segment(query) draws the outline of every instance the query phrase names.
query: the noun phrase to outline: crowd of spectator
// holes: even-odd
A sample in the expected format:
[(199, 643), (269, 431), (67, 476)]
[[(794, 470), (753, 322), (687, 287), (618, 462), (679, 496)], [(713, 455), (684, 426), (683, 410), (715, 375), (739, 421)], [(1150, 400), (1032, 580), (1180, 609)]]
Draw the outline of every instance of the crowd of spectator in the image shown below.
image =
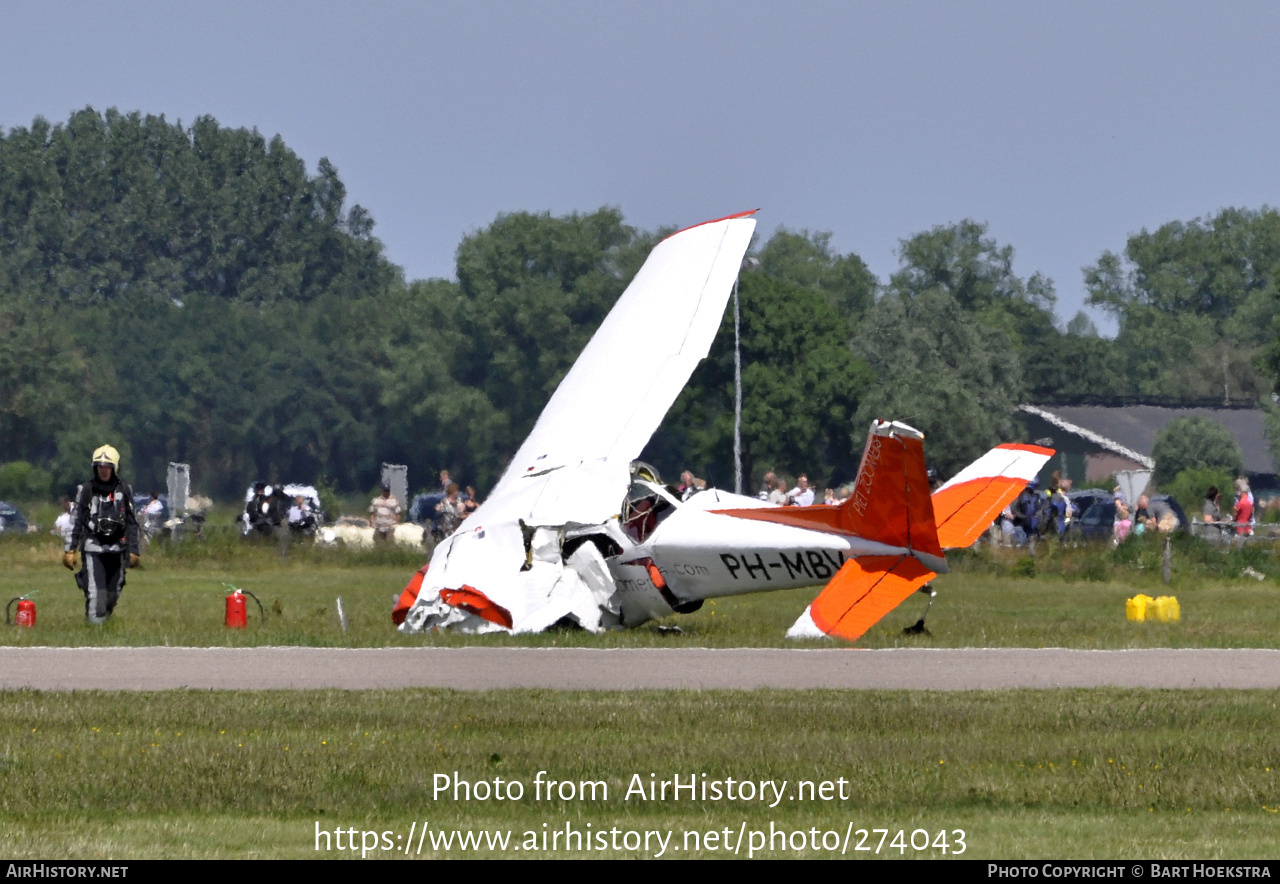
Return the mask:
[[(1109, 495), (1105, 491), (1088, 489), (1072, 495), (1071, 481), (1055, 472), (1047, 486), (1042, 489), (1034, 480), (1004, 509), (988, 534), (993, 545), (1024, 546), (1037, 538), (1076, 539), (1082, 537), (1108, 536), (1114, 546), (1133, 536), (1153, 532), (1166, 534), (1188, 525), (1187, 516), (1169, 495), (1139, 494), (1133, 502), (1117, 484)], [(1233, 500), (1225, 500), (1217, 486), (1210, 487), (1196, 516), (1209, 533), (1200, 532), (1207, 537), (1248, 537), (1254, 534), (1256, 519), (1254, 497), (1246, 478), (1235, 479)]]
[(479, 508), (480, 502), (474, 486), (468, 485), (464, 487), (453, 481), (448, 470), (441, 470), (438, 475), (438, 484), (436, 490), (417, 494), (410, 508), (410, 519), (425, 525), (433, 538), (439, 540), (451, 534), (467, 518)]
[[(757, 498), (777, 506), (807, 506), (814, 505), (816, 501), (816, 489), (810, 485), (807, 475), (802, 473), (796, 479), (795, 486), (789, 488), (787, 480), (778, 476), (774, 471), (765, 472), (762, 486), (757, 494)], [(852, 496), (854, 484), (848, 483), (838, 487), (825, 488), (821, 505), (840, 505)]]
[(993, 524), (989, 533), (994, 545), (1021, 547), (1038, 537), (1064, 538), (1081, 513), (1069, 496), (1072, 486), (1072, 481), (1055, 471), (1047, 486), (1042, 490), (1036, 480), (1029, 482), (1016, 499), (1004, 509)]
[(1235, 480), (1235, 497), (1234, 504), (1225, 504), (1229, 506), (1230, 518), (1224, 517), (1224, 502), (1220, 491), (1215, 485), (1208, 488), (1201, 512), (1202, 520), (1207, 525), (1213, 525), (1224, 535), (1234, 534), (1239, 537), (1253, 536), (1256, 523), (1254, 495), (1246, 478), (1240, 477)]

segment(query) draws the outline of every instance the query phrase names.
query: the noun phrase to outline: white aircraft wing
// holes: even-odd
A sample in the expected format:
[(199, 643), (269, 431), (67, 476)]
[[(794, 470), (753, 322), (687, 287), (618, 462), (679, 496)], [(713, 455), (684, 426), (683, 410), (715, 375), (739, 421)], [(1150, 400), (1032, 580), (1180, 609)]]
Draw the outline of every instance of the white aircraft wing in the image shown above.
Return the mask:
[(404, 624), (412, 630), (446, 621), (440, 591), (470, 587), (503, 609), (515, 631), (545, 628), (562, 607), (567, 614), (585, 609), (582, 581), (561, 566), (548, 542), (534, 536), (531, 551), (524, 535), (531, 530), (599, 525), (617, 516), (630, 481), (629, 469), (711, 346), (756, 223), (748, 212), (682, 230), (659, 243), (566, 375), (488, 499), (434, 554), (419, 597)]
[[(548, 508), (546, 518), (536, 517), (543, 524), (564, 523), (554, 490), (571, 491), (581, 523), (593, 523), (616, 513), (631, 461), (638, 457), (711, 345), (756, 224), (750, 212), (685, 229), (659, 242), (558, 387), (526, 441), (521, 446), (490, 498), (503, 496), (531, 478), (563, 472), (549, 481), (538, 505)], [(598, 483), (601, 461), (610, 465), (614, 483)], [(594, 477), (572, 477), (571, 469), (588, 465)]]

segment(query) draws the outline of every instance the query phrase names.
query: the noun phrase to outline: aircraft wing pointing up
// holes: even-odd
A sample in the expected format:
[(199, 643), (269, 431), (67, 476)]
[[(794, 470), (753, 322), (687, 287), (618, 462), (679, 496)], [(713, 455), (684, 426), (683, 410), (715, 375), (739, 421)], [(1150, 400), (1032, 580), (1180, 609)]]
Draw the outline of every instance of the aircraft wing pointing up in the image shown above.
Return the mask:
[[(658, 244), (561, 383), (491, 495), (491, 500), (513, 494), (528, 501), (530, 479), (548, 477), (526, 521), (542, 524), (595, 523), (615, 515), (624, 491), (630, 462), (638, 457), (698, 364), (708, 354), (755, 226), (751, 211), (682, 230)], [(560, 487), (571, 482), (572, 513), (559, 512)]]
[(567, 616), (592, 631), (600, 626), (603, 606), (615, 605), (590, 567), (568, 568), (561, 559), (564, 529), (608, 524), (618, 515), (630, 481), (629, 469), (712, 344), (756, 223), (746, 213), (684, 229), (657, 245), (560, 384), (493, 492), (462, 527), (438, 546), (417, 588), (411, 585), (401, 603), (405, 632), (453, 624), (471, 632), (505, 628), (516, 632), (539, 631)]

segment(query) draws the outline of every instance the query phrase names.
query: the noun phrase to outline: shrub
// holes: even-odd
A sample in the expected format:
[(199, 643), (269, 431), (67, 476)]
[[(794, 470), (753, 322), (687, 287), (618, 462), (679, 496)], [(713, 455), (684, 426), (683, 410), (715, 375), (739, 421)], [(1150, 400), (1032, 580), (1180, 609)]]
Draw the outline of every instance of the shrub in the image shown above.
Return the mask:
[(1012, 568), (1010, 572), (1012, 576), (1016, 578), (1031, 579), (1036, 577), (1036, 564), (1034, 559), (1028, 557), (1019, 560)]
[[(1161, 487), (1161, 491), (1170, 495), (1183, 507), (1189, 519), (1201, 518), (1202, 507), (1206, 492), (1210, 486), (1216, 486), (1223, 495), (1222, 500), (1224, 507), (1228, 506), (1233, 494), (1231, 473), (1210, 468), (1189, 468), (1181, 471), (1171, 482)], [(1230, 514), (1224, 512), (1224, 517)]]
[(24, 461), (15, 461), (0, 465), (0, 497), (13, 500), (30, 501), (46, 499), (50, 495), (51, 478), (49, 473), (39, 469)]
[(1188, 469), (1208, 469), (1229, 473), (1232, 477), (1243, 472), (1243, 456), (1239, 445), (1228, 429), (1220, 423), (1203, 417), (1193, 416), (1173, 420), (1158, 434), (1152, 450), (1152, 455), (1155, 461), (1155, 482), (1159, 487), (1173, 481), (1178, 474)]

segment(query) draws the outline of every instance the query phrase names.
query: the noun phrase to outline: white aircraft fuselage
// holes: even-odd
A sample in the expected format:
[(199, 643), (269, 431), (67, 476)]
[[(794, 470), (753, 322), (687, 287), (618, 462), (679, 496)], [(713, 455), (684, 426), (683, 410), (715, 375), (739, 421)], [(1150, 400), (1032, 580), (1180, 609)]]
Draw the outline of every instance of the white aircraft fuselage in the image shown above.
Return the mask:
[[(698, 603), (708, 599), (758, 592), (821, 586), (831, 580), (847, 560), (862, 555), (895, 555), (906, 550), (848, 535), (742, 519), (715, 511), (725, 509), (769, 508), (763, 501), (715, 490), (702, 491), (682, 504), (662, 486), (649, 485), (669, 506), (650, 536), (606, 560), (616, 583), (624, 624), (631, 625), (668, 616), (675, 610), (695, 610)], [(657, 567), (668, 594), (655, 584), (647, 560)]]

